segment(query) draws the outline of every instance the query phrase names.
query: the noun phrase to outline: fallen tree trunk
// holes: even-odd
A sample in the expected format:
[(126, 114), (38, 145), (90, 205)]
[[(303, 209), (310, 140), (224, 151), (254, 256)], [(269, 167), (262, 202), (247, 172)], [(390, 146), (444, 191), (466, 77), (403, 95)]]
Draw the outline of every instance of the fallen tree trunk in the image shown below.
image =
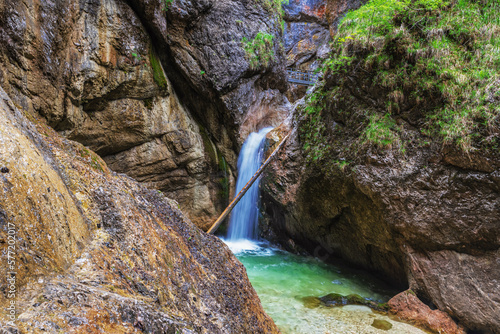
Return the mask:
[(285, 142), (289, 135), (288, 133), (282, 140), (272, 153), (261, 166), (258, 170), (242, 189), (240, 191), (229, 205), (218, 218), (207, 232), (207, 233), (212, 234), (215, 232), (223, 221), (229, 214), (252, 185), (259, 177)]

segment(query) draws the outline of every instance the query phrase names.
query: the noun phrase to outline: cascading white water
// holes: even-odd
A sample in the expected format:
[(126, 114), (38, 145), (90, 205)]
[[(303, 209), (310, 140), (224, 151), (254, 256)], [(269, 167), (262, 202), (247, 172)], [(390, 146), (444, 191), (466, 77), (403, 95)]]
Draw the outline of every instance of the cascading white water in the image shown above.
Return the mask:
[[(259, 191), (258, 193), (259, 180), (256, 181), (235, 207), (231, 213), (228, 234), (228, 240), (251, 239), (257, 238), (258, 215), (258, 201)], [(269, 127), (261, 129), (258, 133), (255, 132), (250, 134), (243, 145), (238, 160), (238, 177), (236, 187), (236, 194), (241, 190), (257, 171), (261, 165), (264, 152), (264, 145), (266, 134), (273, 129)]]

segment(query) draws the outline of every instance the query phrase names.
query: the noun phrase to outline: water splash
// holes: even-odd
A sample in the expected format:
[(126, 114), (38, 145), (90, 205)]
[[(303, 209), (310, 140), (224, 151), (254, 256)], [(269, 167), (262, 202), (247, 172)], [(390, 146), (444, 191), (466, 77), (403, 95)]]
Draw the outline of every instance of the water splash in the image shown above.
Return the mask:
[[(258, 213), (258, 192), (259, 180), (256, 181), (243, 197), (233, 210), (230, 219), (228, 234), (228, 240), (251, 239), (257, 239)], [(241, 150), (238, 160), (238, 177), (236, 187), (236, 194), (241, 190), (252, 177), (261, 165), (264, 152), (264, 145), (266, 134), (273, 129), (269, 127), (261, 129), (258, 133), (251, 133), (246, 140)]]

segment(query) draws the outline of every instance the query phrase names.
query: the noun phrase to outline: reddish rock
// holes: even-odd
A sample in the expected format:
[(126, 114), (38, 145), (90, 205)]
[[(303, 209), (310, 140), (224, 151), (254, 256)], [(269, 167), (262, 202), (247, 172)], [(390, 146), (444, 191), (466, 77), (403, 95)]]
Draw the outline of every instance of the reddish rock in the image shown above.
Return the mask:
[(388, 302), (389, 308), (389, 312), (397, 316), (402, 320), (410, 323), (434, 333), (459, 334), (465, 334), (465, 330), (461, 326), (456, 324), (447, 313), (439, 310), (432, 310), (420, 300), (418, 298), (410, 289), (395, 296)]

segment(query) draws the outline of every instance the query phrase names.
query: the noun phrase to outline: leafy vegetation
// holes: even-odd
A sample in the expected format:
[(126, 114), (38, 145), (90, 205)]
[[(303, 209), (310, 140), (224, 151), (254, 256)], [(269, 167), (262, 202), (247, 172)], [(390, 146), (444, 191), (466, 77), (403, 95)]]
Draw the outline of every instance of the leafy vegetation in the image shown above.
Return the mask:
[(325, 101), (326, 97), (322, 89), (318, 89), (307, 97), (306, 104), (303, 108), (304, 119), (299, 130), (302, 139), (305, 143), (303, 148), (306, 153), (306, 157), (309, 162), (313, 162), (323, 158), (323, 157), (330, 147), (327, 141), (327, 136), (325, 135), (326, 125), (322, 118), (322, 114), (325, 110), (326, 105)]
[(264, 7), (268, 10), (276, 13), (280, 15), (283, 15), (283, 11), (282, 6), (284, 4), (288, 4), (289, 2), (289, 0), (258, 0), (261, 1), (264, 5)]
[(500, 129), (500, 3), (496, 0), (370, 0), (366, 5), (355, 11), (349, 12), (340, 23), (332, 52), (323, 65), (325, 84), (317, 88), (302, 110), (301, 137), (312, 162), (328, 155), (330, 138), (323, 138), (327, 127), (332, 134), (332, 127), (339, 123), (338, 132), (344, 127), (356, 135), (344, 151), (356, 152), (367, 146), (379, 149), (393, 149), (403, 154), (415, 136), (408, 138), (406, 129), (416, 129), (420, 141), (438, 141), (443, 145), (453, 145), (468, 153), (475, 151), (499, 152)]
[(243, 47), (246, 53), (247, 58), (250, 63), (250, 67), (253, 69), (257, 68), (261, 65), (266, 66), (275, 58), (274, 49), (274, 41), (273, 43), (274, 36), (270, 34), (261, 31), (256, 35), (254, 39), (248, 40), (245, 36), (242, 40)]

